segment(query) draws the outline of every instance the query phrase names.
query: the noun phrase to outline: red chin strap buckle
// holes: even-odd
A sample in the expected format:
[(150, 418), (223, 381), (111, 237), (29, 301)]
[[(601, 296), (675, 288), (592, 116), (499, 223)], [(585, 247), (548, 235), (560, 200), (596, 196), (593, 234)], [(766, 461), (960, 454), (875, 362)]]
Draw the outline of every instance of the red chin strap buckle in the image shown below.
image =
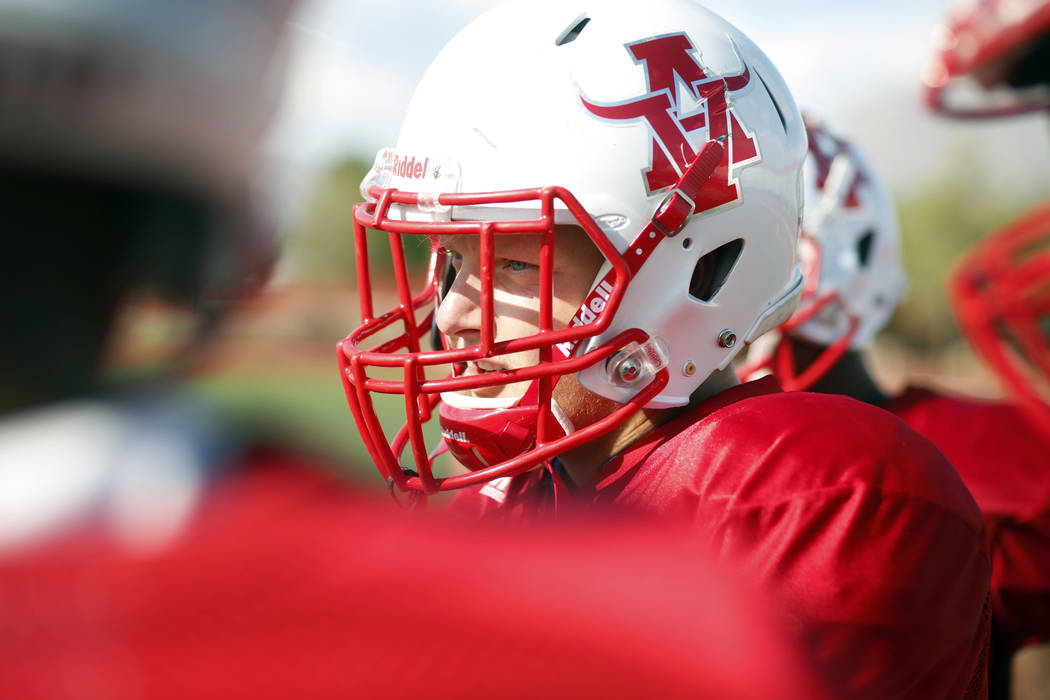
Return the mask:
[(726, 137), (723, 135), (707, 143), (686, 169), (676, 186), (662, 201), (651, 220), (654, 227), (667, 237), (672, 237), (680, 231), (687, 221), (695, 212), (695, 202), (700, 190), (714, 172), (723, 156)]

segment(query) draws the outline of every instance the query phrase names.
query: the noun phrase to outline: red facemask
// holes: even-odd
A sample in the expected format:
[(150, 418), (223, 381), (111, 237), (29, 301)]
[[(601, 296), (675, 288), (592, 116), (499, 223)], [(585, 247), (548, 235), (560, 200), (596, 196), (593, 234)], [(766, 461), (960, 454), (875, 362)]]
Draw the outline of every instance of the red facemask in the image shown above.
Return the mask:
[(995, 371), (1013, 398), (1026, 409), (1035, 424), (1050, 440), (1050, 199), (1018, 220), (990, 235), (967, 256), (953, 276), (951, 288), (953, 304), (962, 328), (977, 351)]
[[(650, 338), (641, 330), (631, 329), (575, 357), (571, 351), (580, 341), (604, 332), (616, 311), (632, 272), (626, 261), (570, 193), (556, 188), (495, 193), (440, 195), (450, 206), (537, 201), (541, 215), (533, 219), (426, 223), (398, 221), (387, 217), (391, 203), (415, 205), (417, 194), (380, 189), (377, 200), (355, 206), (355, 230), (362, 325), (339, 344), (338, 358), (346, 396), (368, 451), (390, 485), (404, 491), (433, 492), (465, 487), (533, 469), (565, 451), (607, 432), (638, 410), (667, 384), (666, 370), (617, 411), (577, 433), (567, 434), (553, 415), (551, 396), (557, 379), (603, 361), (632, 343), (643, 344)], [(501, 233), (540, 233), (546, 253), (540, 257), (540, 334), (496, 342), (491, 261), (482, 272), (480, 343), (465, 348), (425, 350), (422, 344), (431, 331), (443, 255), (435, 245), (426, 281), (419, 293), (412, 292), (401, 234), (475, 234), (481, 237), (482, 258), (492, 255), (494, 235)], [(552, 318), (552, 267), (554, 236), (554, 200), (562, 201), (610, 263), (605, 310), (588, 322), (555, 330)], [(439, 414), (443, 433), (460, 436), (430, 450), (422, 426), (432, 420), (441, 395), (522, 382), (532, 384), (526, 396), (514, 407), (488, 411), (442, 404)], [(374, 290), (369, 269), (366, 228), (388, 232), (399, 305), (378, 316), (373, 313)], [(531, 367), (459, 377), (455, 371), (441, 379), (427, 378), (427, 367), (454, 367), (490, 357), (536, 350), (540, 361)], [(389, 440), (376, 409), (375, 395), (402, 395), (408, 421)], [(442, 478), (431, 473), (434, 456), (447, 448), (474, 472)], [(402, 453), (408, 450), (415, 470), (401, 469)], [(393, 371), (398, 377), (382, 378)]]
[(946, 116), (962, 118), (984, 118), (1006, 116), (1050, 109), (1050, 89), (1035, 90), (997, 89), (1001, 87), (1031, 87), (1018, 73), (1043, 63), (1037, 83), (1045, 80), (1045, 54), (1031, 52), (1050, 29), (1050, 0), (1037, 0), (1021, 3), (1010, 0), (980, 0), (957, 12), (934, 33), (933, 51), (921, 75), (925, 88), (924, 100), (929, 108)]
[[(462, 465), (473, 472), (500, 464), (531, 449), (536, 444), (537, 428), (541, 415), (537, 402), (538, 386), (534, 384), (516, 405), (487, 408), (467, 403), (458, 403), (454, 394), (444, 396), (439, 408), (439, 416), (442, 438), (452, 456)], [(546, 433), (550, 439), (560, 439), (573, 431), (556, 422), (547, 427)]]
[[(659, 354), (647, 332), (631, 328), (577, 353), (577, 345), (608, 330), (632, 276), (661, 241), (675, 234), (691, 214), (700, 188), (712, 177), (725, 151), (721, 141), (709, 141), (682, 175), (681, 179), (631, 245), (631, 259), (626, 259), (572, 194), (558, 187), (485, 193), (425, 195), (376, 186), (368, 187), (368, 200), (353, 209), (361, 324), (339, 344), (338, 359), (346, 395), (366, 448), (392, 489), (427, 493), (460, 488), (527, 471), (612, 430), (658, 395), (667, 384), (666, 357), (653, 361)], [(480, 319), (477, 344), (461, 348), (424, 350), (421, 342), (431, 334), (443, 267), (443, 252), (434, 244), (428, 273), (420, 291), (413, 291), (402, 236), (478, 235), (481, 261), (479, 299)], [(496, 342), (493, 276), (494, 237), (498, 234), (540, 234), (538, 334)], [(554, 214), (556, 205), (569, 213), (606, 259), (608, 270), (566, 328), (553, 327)], [(600, 364), (609, 376), (632, 380), (632, 395), (612, 413), (576, 431), (566, 430), (555, 416), (552, 391), (559, 378)], [(390, 217), (390, 206), (429, 207), (527, 206), (519, 219), (406, 221)], [(369, 261), (368, 229), (388, 233), (397, 303), (385, 313), (375, 315), (375, 294)], [(440, 397), (528, 381), (530, 388), (515, 406), (489, 410), (456, 405)], [(463, 375), (455, 368), (490, 357), (537, 351), (540, 361), (527, 367)], [(375, 398), (382, 395), (401, 395), (407, 420), (392, 439), (387, 437)], [(434, 456), (447, 449), (473, 472), (441, 478), (432, 474)], [(428, 444), (422, 427), (433, 418), (438, 402), (443, 444)], [(442, 378), (428, 377), (428, 368), (454, 368)], [(401, 467), (407, 449), (414, 470)]]

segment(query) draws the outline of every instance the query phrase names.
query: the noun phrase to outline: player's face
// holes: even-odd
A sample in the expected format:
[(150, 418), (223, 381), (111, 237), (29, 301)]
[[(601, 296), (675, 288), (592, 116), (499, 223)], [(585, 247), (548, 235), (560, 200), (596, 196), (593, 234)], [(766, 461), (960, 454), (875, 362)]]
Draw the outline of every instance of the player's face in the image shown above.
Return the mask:
[[(494, 333), (496, 342), (532, 335), (539, 331), (540, 294), (539, 258), (541, 235), (495, 235), (493, 275)], [(448, 337), (452, 349), (479, 344), (482, 318), (480, 303), (481, 274), (480, 239), (469, 234), (441, 237), (440, 244), (447, 252), (455, 274), (436, 313), (437, 326)], [(553, 319), (555, 328), (565, 328), (586, 297), (604, 258), (582, 229), (574, 226), (561, 226), (556, 229), (553, 266)], [(495, 370), (514, 369), (537, 364), (540, 351), (534, 350), (468, 363), (463, 374), (469, 376)], [(529, 384), (523, 383), (478, 389), (474, 395), (486, 398), (517, 398), (523, 394)]]

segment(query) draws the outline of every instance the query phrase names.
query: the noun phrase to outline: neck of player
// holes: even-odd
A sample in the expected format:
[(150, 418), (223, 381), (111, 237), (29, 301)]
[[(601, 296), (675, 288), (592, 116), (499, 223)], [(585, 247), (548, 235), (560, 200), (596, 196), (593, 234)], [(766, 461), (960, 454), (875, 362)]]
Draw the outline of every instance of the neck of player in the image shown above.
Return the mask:
[[(813, 392), (844, 395), (875, 406), (883, 406), (889, 399), (873, 378), (864, 360), (861, 352), (857, 350), (849, 350), (842, 355), (837, 362), (807, 390)], [(814, 362), (827, 348), (794, 337), (791, 346), (796, 372), (800, 374)]]
[[(574, 483), (581, 484), (589, 482), (600, 468), (611, 459), (651, 432), (706, 400), (740, 383), (734, 371), (730, 368), (715, 372), (690, 396), (690, 403), (684, 406), (667, 409), (644, 409), (633, 414), (618, 427), (606, 434), (559, 456), (561, 462)], [(586, 400), (594, 409), (594, 419), (607, 415), (621, 405), (587, 392)]]

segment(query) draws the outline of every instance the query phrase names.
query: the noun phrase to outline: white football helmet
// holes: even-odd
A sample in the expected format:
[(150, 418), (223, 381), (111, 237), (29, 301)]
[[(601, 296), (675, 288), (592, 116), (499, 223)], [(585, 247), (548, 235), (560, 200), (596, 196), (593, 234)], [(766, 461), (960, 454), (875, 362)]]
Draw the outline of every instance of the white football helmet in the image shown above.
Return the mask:
[[(483, 14), (453, 39), (433, 62), (411, 100), (396, 148), (383, 150), (361, 188), (368, 200), (355, 211), (358, 257), (368, 259), (366, 227), (400, 234), (472, 233), (482, 237), (526, 230), (552, 237), (554, 224), (577, 224), (607, 258), (571, 325), (522, 338), (486, 337), (471, 349), (422, 351), (418, 340), (430, 332), (433, 303), (440, 291), (441, 251), (435, 248), (430, 277), (422, 290), (399, 289), (400, 305), (386, 314), (374, 314), (371, 279), (379, 276), (359, 266), (363, 324), (343, 341), (341, 357), (345, 389), (365, 440), (381, 472), (400, 487), (429, 491), (459, 487), (528, 470), (618, 424), (636, 409), (682, 406), (713, 371), (726, 368), (743, 346), (788, 319), (802, 292), (802, 277), (794, 262), (802, 205), (800, 170), (806, 147), (804, 123), (782, 78), (768, 58), (742, 32), (691, 0), (611, 1), (515, 0)], [(462, 390), (525, 380), (538, 387), (510, 411), (535, 403), (516, 446), (486, 453), (487, 446), (508, 430), (499, 410), (452, 411), (464, 407)], [(627, 407), (583, 437), (558, 420), (549, 393), (559, 376), (575, 372), (582, 387)], [(434, 480), (419, 428), (441, 400), (444, 440), (458, 458), (477, 472)], [(456, 364), (526, 350), (540, 349), (540, 363), (527, 369), (459, 377)], [(384, 435), (372, 406), (371, 393), (406, 393), (409, 422), (392, 441)], [(401, 367), (404, 379), (383, 382), (369, 373), (376, 367)], [(398, 457), (411, 442), (416, 474), (404, 475)], [(421, 368), (442, 364), (450, 377), (427, 380)], [(395, 341), (369, 339), (392, 325), (404, 331)], [(491, 306), (481, 335), (493, 332)], [(411, 276), (395, 269), (400, 288)]]
[[(806, 115), (809, 150), (803, 169), (806, 203), (798, 256), (806, 278), (801, 305), (785, 325), (775, 334), (755, 345), (741, 374), (749, 376), (762, 367), (771, 368), (786, 390), (801, 390), (810, 387), (847, 351), (865, 348), (890, 319), (903, 294), (907, 279), (901, 265), (900, 235), (895, 208), (888, 188), (860, 147), (838, 135)], [(797, 372), (790, 360), (789, 343), (795, 337), (828, 348), (822, 356), (802, 372)]]

